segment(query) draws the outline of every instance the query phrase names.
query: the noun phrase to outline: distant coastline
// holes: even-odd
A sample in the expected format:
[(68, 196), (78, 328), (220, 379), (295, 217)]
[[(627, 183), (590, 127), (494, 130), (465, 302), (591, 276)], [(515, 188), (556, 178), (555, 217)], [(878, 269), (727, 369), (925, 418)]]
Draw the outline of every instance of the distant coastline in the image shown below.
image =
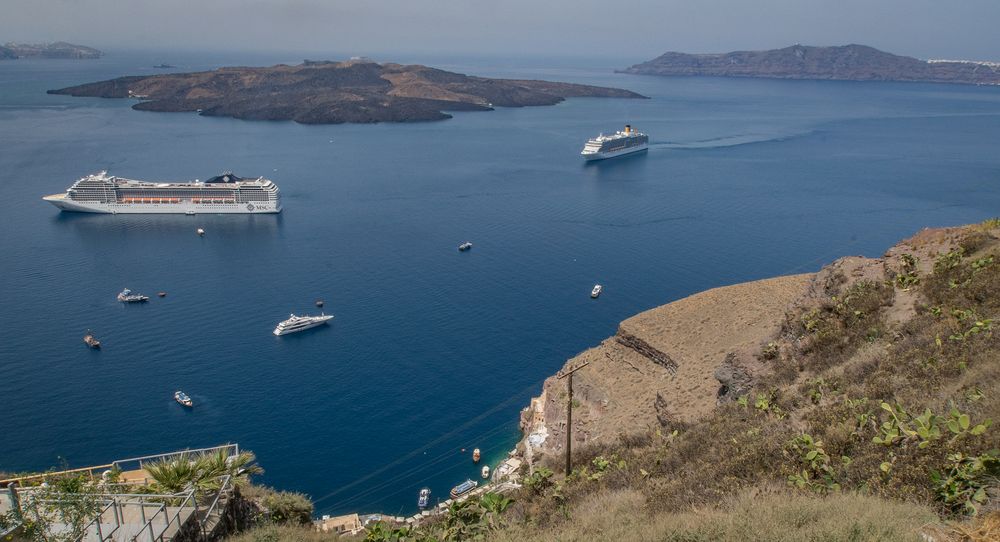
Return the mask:
[(667, 76), (713, 76), (790, 79), (921, 82), (985, 85), (1000, 85), (1000, 63), (964, 60), (924, 60), (892, 54), (864, 45), (851, 44), (843, 46), (824, 47), (796, 45), (780, 49), (761, 51), (738, 51), (721, 54), (696, 54), (668, 52), (656, 58), (618, 71), (622, 73)]
[(405, 122), (440, 120), (450, 118), (446, 111), (487, 111), (497, 107), (553, 105), (571, 97), (646, 98), (636, 93), (622, 89), (548, 81), (500, 79), (470, 76), (420, 65), (380, 64), (363, 58), (344, 62), (306, 61), (296, 66), (280, 65), (268, 67), (226, 67), (211, 71), (124, 77), (49, 91), (49, 93), (84, 97), (129, 98), (141, 100), (132, 107), (137, 110), (168, 112), (197, 112), (202, 115), (255, 120), (290, 120), (306, 124)]
[(101, 51), (90, 47), (63, 42), (36, 44), (28, 44), (10, 42), (0, 45), (0, 60), (12, 60), (20, 58), (72, 59), (97, 59), (105, 54)]

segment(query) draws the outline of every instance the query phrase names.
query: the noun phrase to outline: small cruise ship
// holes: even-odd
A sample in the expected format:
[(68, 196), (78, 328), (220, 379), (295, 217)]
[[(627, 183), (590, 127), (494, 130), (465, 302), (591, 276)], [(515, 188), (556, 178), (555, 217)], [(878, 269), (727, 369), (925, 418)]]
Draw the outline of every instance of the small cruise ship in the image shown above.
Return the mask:
[(466, 494), (472, 491), (478, 486), (478, 482), (469, 479), (464, 482), (453, 488), (450, 492), (450, 496), (454, 499)]
[(588, 161), (606, 159), (647, 150), (648, 146), (648, 138), (647, 134), (633, 130), (631, 125), (625, 125), (624, 129), (612, 135), (601, 134), (597, 137), (588, 140), (580, 154)]
[(277, 336), (293, 333), (306, 330), (324, 324), (334, 317), (331, 315), (322, 314), (318, 316), (299, 316), (291, 314), (289, 318), (277, 324), (276, 328), (273, 330), (273, 334)]
[(65, 193), (44, 196), (43, 200), (47, 201), (63, 211), (116, 214), (135, 213), (157, 213), (193, 215), (199, 213), (277, 213), (281, 211), (281, 202), (278, 187), (270, 180), (263, 178), (242, 178), (229, 171), (204, 181), (158, 182), (135, 180), (110, 175), (105, 171), (82, 177), (72, 184)]
[(174, 395), (174, 399), (180, 404), (186, 407), (193, 407), (193, 400), (186, 394), (182, 391), (177, 390)]
[(133, 293), (130, 289), (126, 288), (117, 295), (117, 300), (124, 303), (142, 303), (148, 301), (149, 297), (141, 294)]

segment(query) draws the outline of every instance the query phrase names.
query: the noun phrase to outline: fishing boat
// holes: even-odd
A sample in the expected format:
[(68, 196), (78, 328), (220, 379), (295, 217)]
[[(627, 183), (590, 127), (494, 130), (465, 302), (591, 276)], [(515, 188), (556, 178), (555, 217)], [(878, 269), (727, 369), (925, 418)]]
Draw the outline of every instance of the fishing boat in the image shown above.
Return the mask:
[(101, 349), (101, 344), (99, 340), (91, 334), (92, 333), (88, 330), (87, 334), (83, 337), (83, 341), (89, 348), (94, 349)]
[(469, 493), (473, 490), (478, 486), (478, 482), (469, 479), (464, 482), (458, 485), (451, 489), (450, 494), (451, 498), (455, 499)]
[(133, 293), (130, 289), (126, 288), (117, 295), (117, 300), (124, 303), (140, 303), (148, 301), (149, 297), (144, 295)]
[(601, 293), (603, 288), (600, 284), (596, 284), (593, 288), (590, 296), (595, 299), (598, 298)]
[(467, 251), (471, 249), (472, 247), (472, 243), (467, 241), (459, 245), (458, 248), (459, 251)]
[(483, 479), (488, 479), (490, 474), (490, 470), (489, 466), (485, 465), (484, 465), (481, 470), (481, 474)]
[(418, 498), (418, 508), (422, 510), (428, 507), (431, 491), (430, 489), (425, 487), (420, 490)]
[(478, 463), (479, 462), (481, 457), (481, 453), (479, 448), (475, 448), (473, 452), (472, 457), (474, 463)]
[(177, 390), (174, 395), (175, 400), (180, 404), (186, 407), (193, 407), (193, 402), (191, 398), (186, 394), (183, 391)]

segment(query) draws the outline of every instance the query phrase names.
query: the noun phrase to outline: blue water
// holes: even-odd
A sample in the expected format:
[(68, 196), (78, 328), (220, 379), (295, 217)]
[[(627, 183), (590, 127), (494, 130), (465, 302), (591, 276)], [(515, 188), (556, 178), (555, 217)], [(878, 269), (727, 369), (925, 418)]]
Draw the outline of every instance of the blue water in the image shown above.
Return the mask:
[[(571, 60), (416, 59), (471, 74), (544, 78), (625, 87), (652, 97), (648, 100), (573, 99), (556, 106), (456, 114), (452, 121), (417, 124), (314, 126), (132, 111), (128, 101), (48, 96), (44, 90), (126, 74), (155, 73), (148, 67), (165, 61), (187, 69), (298, 60), (260, 55), (197, 57), (151, 53), (110, 55), (100, 61), (0, 61), (0, 244), (0, 471), (105, 463), (113, 459), (235, 441), (257, 453), (269, 485), (308, 493), (318, 500), (317, 512), (413, 511), (418, 488), (428, 484), (439, 498), (464, 478), (477, 476), (467, 451), (478, 446), (495, 461), (516, 443), (518, 412), (567, 358), (613, 334), (620, 319), (706, 288), (780, 274), (811, 271), (843, 254), (875, 255), (923, 227), (969, 223), (1000, 214), (1000, 89), (941, 85), (639, 77), (611, 73), (636, 59), (595, 67)], [(62, 214), (39, 199), (98, 169), (139, 179), (203, 179), (224, 170), (273, 178), (282, 189), (285, 212), (278, 216), (101, 216)], [(629, 121), (652, 135), (647, 154), (585, 166), (577, 155), (585, 139)], [(337, 317), (328, 328), (276, 339), (269, 331), (290, 312), (312, 312), (317, 298)], [(123, 306), (113, 298), (125, 286), (144, 293), (169, 292), (143, 306)], [(187, 412), (171, 400), (174, 389), (187, 390), (198, 406)], [(106, 346), (101, 352), (87, 351), (80, 338), (90, 327)], [(606, 287), (598, 302), (587, 295), (598, 281)], [(468, 254), (455, 250), (466, 239), (476, 244)]]

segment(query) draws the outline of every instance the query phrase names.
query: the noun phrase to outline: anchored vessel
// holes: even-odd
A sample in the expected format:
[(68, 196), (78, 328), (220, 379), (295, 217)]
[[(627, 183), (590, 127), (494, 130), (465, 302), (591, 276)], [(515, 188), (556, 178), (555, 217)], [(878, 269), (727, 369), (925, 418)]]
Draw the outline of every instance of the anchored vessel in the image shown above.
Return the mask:
[(315, 327), (324, 324), (334, 317), (333, 316), (322, 314), (318, 316), (298, 316), (291, 314), (289, 319), (278, 323), (272, 334), (278, 336), (301, 331)]
[(467, 251), (471, 249), (473, 245), (472, 244), (472, 243), (467, 241), (459, 245), (458, 248), (459, 251)]
[(193, 402), (191, 398), (186, 394), (182, 391), (175, 391), (174, 397), (177, 402), (186, 407), (193, 407)]
[(591, 294), (591, 298), (595, 298), (596, 299), (601, 293), (603, 289), (602, 285), (598, 284), (596, 284), (593, 288)]
[(601, 134), (597, 137), (588, 140), (580, 154), (588, 161), (606, 159), (647, 150), (648, 146), (648, 136), (644, 133), (633, 130), (630, 125), (625, 125), (624, 130), (618, 131), (612, 135)]
[(124, 303), (142, 303), (148, 301), (149, 297), (144, 295), (133, 293), (130, 289), (126, 288), (117, 295), (117, 300)]
[(422, 510), (428, 507), (431, 490), (425, 487), (420, 490), (418, 500), (418, 508)]
[(271, 181), (262, 177), (254, 179), (242, 178), (227, 172), (204, 181), (174, 182), (154, 182), (134, 180), (108, 175), (106, 170), (78, 179), (66, 192), (42, 197), (63, 211), (99, 213), (165, 213), (178, 214), (215, 213), (277, 213), (281, 211), (280, 193), (277, 186)]
[(87, 334), (83, 337), (83, 341), (86, 345), (92, 349), (100, 349), (101, 345), (100, 341), (88, 330)]
[(450, 495), (453, 499), (459, 497), (468, 493), (474, 489), (478, 486), (478, 482), (468, 479), (468, 480), (456, 486), (450, 491)]

